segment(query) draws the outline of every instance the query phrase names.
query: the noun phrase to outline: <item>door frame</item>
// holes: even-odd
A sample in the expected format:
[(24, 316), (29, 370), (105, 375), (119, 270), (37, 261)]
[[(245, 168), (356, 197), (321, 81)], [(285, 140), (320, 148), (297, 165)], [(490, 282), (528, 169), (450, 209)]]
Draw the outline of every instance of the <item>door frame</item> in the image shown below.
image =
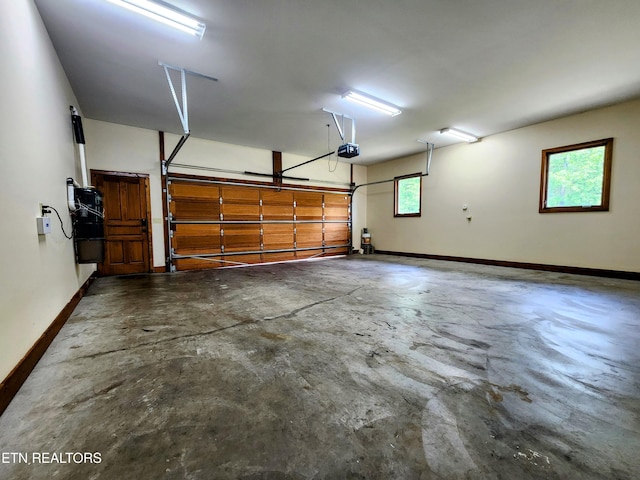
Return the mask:
[[(139, 178), (144, 179), (144, 183), (146, 195), (147, 235), (149, 265), (147, 273), (153, 273), (154, 269), (152, 235), (152, 228), (151, 205), (150, 191), (149, 174), (125, 172), (105, 170), (91, 169), (90, 172), (92, 185), (96, 185), (96, 175), (129, 178)], [(104, 275), (102, 268), (102, 263), (98, 263), (97, 266), (98, 275)]]

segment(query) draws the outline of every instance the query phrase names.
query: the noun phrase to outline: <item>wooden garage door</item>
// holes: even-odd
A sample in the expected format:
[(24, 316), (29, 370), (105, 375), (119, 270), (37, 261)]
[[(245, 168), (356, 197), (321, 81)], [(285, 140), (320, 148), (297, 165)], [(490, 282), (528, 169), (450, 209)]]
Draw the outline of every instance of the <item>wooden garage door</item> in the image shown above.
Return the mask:
[(231, 265), (293, 260), (313, 257), (348, 253), (350, 242), (350, 200), (348, 192), (329, 193), (320, 191), (279, 190), (257, 185), (243, 186), (180, 178), (172, 178), (169, 183), (170, 241), (172, 263), (176, 270), (211, 268)]

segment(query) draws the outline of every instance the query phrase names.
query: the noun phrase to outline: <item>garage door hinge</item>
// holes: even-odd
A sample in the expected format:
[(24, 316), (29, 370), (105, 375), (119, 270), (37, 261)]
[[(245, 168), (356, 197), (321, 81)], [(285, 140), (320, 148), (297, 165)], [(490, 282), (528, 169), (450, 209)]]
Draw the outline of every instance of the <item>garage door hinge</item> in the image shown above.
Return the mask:
[(223, 203), (223, 199), (221, 195), (219, 198), (219, 204), (222, 205)]
[(294, 242), (294, 248), (297, 248), (297, 242)]
[[(167, 199), (170, 203), (172, 201), (172, 197), (171, 194), (167, 194)], [(166, 193), (166, 190), (165, 191)]]
[(220, 231), (220, 235), (221, 237), (224, 236), (224, 229), (221, 229)]
[(297, 203), (295, 200), (293, 203), (293, 207), (297, 207)]
[(260, 214), (260, 221), (264, 220), (263, 219), (263, 214)]
[(224, 216), (221, 212), (220, 214), (220, 220), (223, 221), (224, 220)]
[(260, 230), (260, 235), (263, 236), (264, 234), (264, 232), (262, 228)]
[(293, 233), (296, 234), (297, 234), (297, 228), (294, 228)]
[(264, 250), (264, 244), (260, 244), (260, 249), (261, 251)]
[(261, 198), (259, 201), (259, 205), (262, 206), (263, 204), (263, 202)]
[(174, 237), (174, 232), (175, 231), (171, 230), (169, 232), (169, 237), (172, 238)]
[(294, 221), (298, 220), (297, 219), (297, 215), (294, 215), (293, 218)]
[(221, 252), (224, 253), (225, 251), (225, 247), (223, 246), (221, 246)]

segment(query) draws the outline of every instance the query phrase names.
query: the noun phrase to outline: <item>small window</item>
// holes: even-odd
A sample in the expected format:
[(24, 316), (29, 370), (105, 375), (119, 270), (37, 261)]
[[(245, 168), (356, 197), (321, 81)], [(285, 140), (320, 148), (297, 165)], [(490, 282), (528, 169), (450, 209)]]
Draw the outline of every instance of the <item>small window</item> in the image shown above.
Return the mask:
[(394, 189), (395, 205), (394, 216), (399, 217), (407, 217), (411, 216), (416, 217), (421, 215), (421, 203), (422, 181), (422, 175), (419, 173), (410, 175), (394, 178)]
[(543, 150), (542, 155), (541, 184), (539, 213), (562, 212), (609, 211), (610, 178), (613, 138), (601, 140), (574, 145)]

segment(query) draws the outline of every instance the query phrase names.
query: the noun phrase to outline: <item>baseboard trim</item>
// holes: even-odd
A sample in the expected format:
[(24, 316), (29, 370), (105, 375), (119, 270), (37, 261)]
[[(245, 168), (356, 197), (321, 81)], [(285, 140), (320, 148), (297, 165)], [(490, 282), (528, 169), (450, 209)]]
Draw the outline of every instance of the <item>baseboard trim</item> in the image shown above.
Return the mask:
[(0, 384), (0, 416), (3, 413), (26, 380), (72, 313), (88, 289), (95, 278), (94, 272), (84, 283), (60, 312), (54, 320), (21, 360)]
[(578, 267), (555, 265), (532, 263), (496, 260), (465, 257), (439, 255), (379, 250), (375, 250), (377, 254), (402, 256), (409, 257), (477, 264), (545, 271), (592, 276), (640, 281), (640, 272), (635, 272), (612, 270)]

